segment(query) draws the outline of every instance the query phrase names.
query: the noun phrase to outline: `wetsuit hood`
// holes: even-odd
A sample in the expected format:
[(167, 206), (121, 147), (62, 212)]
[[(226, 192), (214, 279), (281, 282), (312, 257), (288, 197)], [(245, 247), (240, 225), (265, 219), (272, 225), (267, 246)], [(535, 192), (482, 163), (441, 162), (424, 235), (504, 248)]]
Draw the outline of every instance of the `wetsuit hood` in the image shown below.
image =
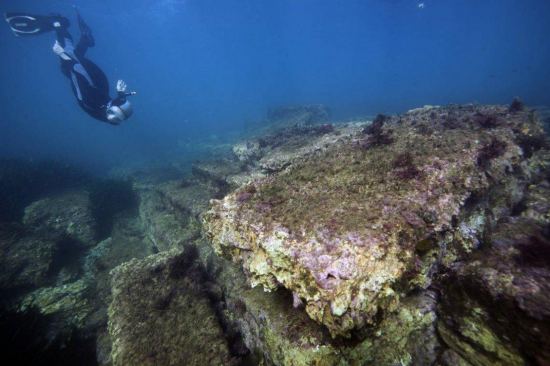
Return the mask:
[(127, 119), (133, 114), (133, 110), (132, 106), (130, 102), (126, 100), (123, 104), (119, 105), (113, 105), (107, 108), (106, 112), (107, 118), (109, 122), (114, 124), (118, 124)]

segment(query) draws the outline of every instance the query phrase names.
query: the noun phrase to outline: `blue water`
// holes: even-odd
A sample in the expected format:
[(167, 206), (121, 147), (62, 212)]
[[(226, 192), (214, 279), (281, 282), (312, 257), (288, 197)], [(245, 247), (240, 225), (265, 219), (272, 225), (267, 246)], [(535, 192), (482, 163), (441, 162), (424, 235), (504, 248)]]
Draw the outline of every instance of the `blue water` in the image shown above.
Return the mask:
[(51, 49), (55, 35), (49, 34), (23, 39), (14, 37), (5, 24), (0, 24), (0, 109), (0, 157), (15, 156), (27, 159), (57, 158), (99, 170), (135, 162), (177, 159), (190, 152), (181, 146), (202, 142), (219, 142), (239, 132), (247, 125), (262, 118), (269, 107), (286, 104), (322, 103), (330, 107), (336, 120), (382, 112), (391, 113), (426, 104), (468, 103), (507, 103), (516, 95), (531, 105), (550, 105), (550, 0), (425, 0), (423, 9), (416, 0), (160, 0), (84, 1), (0, 0), (0, 11), (26, 11), (37, 14), (56, 12), (72, 17), (72, 35), (78, 36), (71, 5), (76, 4), (94, 32), (96, 47), (88, 51), (88, 57), (101, 66), (113, 83), (120, 77), (140, 94), (132, 98), (136, 114), (119, 128), (93, 120), (80, 109)]

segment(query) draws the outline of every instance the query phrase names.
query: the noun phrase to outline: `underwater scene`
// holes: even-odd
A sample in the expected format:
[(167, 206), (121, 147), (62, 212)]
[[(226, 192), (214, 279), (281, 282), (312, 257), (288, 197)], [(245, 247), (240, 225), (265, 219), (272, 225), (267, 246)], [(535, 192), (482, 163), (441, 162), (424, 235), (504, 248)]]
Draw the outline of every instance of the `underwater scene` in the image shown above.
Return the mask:
[(0, 291), (0, 345), (4, 365), (185, 366), (221, 365), (236, 366), (494, 366), (550, 366), (550, 0), (25, 0), (0, 0)]

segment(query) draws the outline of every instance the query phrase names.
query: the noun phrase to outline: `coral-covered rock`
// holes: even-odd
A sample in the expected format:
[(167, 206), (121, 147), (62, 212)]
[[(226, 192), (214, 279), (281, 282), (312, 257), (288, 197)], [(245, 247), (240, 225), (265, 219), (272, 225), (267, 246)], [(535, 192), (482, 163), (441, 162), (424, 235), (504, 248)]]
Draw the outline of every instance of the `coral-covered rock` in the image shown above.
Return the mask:
[(192, 263), (176, 251), (169, 251), (150, 256), (142, 260), (132, 260), (117, 267), (112, 273), (113, 300), (109, 308), (109, 330), (112, 343), (112, 360), (114, 365), (230, 365), (234, 362), (231, 356), (221, 328), (208, 299), (194, 281), (193, 276), (187, 273)]
[(433, 295), (428, 292), (410, 297), (402, 303), (398, 311), (385, 319), (353, 341), (333, 340), (327, 330), (310, 319), (301, 308), (293, 308), (292, 295), (282, 290), (267, 293), (258, 288), (250, 288), (245, 285), (245, 275), (229, 264), (225, 264), (219, 280), (224, 290), (224, 296), (227, 306), (224, 312), (229, 323), (240, 331), (247, 347), (255, 354), (260, 355), (265, 364), (285, 366), (298, 365), (394, 365), (402, 364), (415, 365), (431, 365), (436, 359), (439, 346), (435, 330), (435, 301)]
[[(533, 114), (527, 111), (509, 112), (507, 107), (454, 106), (456, 107), (417, 109), (404, 115), (387, 119), (377, 133), (359, 132), (328, 145), (325, 149), (309, 154), (279, 173), (254, 182), (213, 203), (212, 209), (204, 216), (205, 227), (217, 253), (241, 262), (251, 286), (261, 285), (268, 291), (283, 286), (292, 292), (295, 300), (304, 303), (306, 311), (311, 318), (327, 327), (333, 336), (349, 336), (352, 330), (375, 324), (380, 318), (396, 311), (411, 290), (428, 287), (439, 265), (448, 265), (479, 247), (483, 234), (496, 220), (509, 214), (522, 199), (524, 188), (530, 181), (534, 168), (526, 158), (520, 142), (523, 136), (540, 136), (543, 130)], [(378, 136), (391, 136), (381, 143)]]
[(298, 127), (294, 126), (275, 130), (264, 135), (235, 144), (233, 150), (238, 159), (248, 164), (247, 169), (236, 174), (226, 176), (226, 180), (231, 186), (236, 188), (253, 180), (264, 177), (268, 174), (282, 170), (312, 154), (322, 151), (339, 141), (349, 139), (351, 135), (355, 134), (363, 128), (363, 123), (348, 123), (335, 125), (330, 124), (316, 125), (310, 125)]

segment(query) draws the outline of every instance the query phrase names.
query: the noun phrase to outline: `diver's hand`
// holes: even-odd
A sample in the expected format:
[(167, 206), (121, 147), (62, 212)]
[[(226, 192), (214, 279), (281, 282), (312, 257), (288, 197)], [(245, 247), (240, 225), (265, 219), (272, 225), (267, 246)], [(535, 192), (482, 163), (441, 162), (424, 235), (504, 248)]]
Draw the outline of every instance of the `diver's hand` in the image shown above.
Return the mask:
[(71, 60), (71, 57), (66, 53), (64, 49), (58, 41), (56, 40), (52, 49), (54, 53), (62, 59), (62, 60), (69, 61)]
[(118, 80), (116, 86), (116, 88), (117, 92), (121, 93), (125, 93), (127, 89), (127, 84), (122, 80)]
[(117, 82), (116, 89), (119, 94), (124, 94), (125, 96), (129, 96), (137, 94), (135, 91), (129, 92), (127, 92), (127, 84), (122, 80), (118, 80)]
[(55, 54), (61, 57), (62, 54), (64, 54), (64, 49), (57, 40), (56, 40), (52, 49)]

